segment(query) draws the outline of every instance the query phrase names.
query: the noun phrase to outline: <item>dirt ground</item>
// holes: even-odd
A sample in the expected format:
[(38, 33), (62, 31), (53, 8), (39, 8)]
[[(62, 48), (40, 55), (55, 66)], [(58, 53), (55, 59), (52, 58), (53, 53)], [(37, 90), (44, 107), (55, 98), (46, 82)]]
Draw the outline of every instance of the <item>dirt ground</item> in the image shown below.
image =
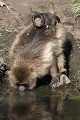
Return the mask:
[[(48, 10), (48, 4), (49, 0), (0, 0), (6, 4), (1, 5), (3, 4), (0, 5), (0, 58), (3, 58), (6, 63), (9, 63), (8, 55), (10, 47), (17, 33), (18, 33), (26, 26), (31, 23), (31, 17), (33, 13), (34, 15), (34, 11), (41, 12), (47, 12)], [(72, 11), (70, 9), (71, 0), (52, 0), (54, 1), (54, 5), (55, 13), (60, 17), (61, 21), (65, 26), (68, 30), (69, 31), (75, 36), (75, 41), (73, 41), (74, 45), (73, 46), (74, 49), (71, 56), (71, 62), (70, 69), (71, 77), (72, 79), (76, 79), (76, 81), (80, 81), (80, 17), (77, 17), (76, 14), (72, 13)]]

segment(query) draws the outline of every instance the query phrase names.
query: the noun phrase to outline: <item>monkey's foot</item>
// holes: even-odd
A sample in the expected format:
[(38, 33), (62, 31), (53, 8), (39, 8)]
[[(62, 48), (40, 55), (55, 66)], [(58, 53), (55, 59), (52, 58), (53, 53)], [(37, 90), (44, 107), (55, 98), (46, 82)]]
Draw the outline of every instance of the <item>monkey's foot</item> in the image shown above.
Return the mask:
[(52, 88), (58, 87), (62, 85), (66, 85), (70, 83), (70, 79), (64, 74), (62, 74), (61, 76), (60, 74), (60, 79), (55, 83), (52, 84)]

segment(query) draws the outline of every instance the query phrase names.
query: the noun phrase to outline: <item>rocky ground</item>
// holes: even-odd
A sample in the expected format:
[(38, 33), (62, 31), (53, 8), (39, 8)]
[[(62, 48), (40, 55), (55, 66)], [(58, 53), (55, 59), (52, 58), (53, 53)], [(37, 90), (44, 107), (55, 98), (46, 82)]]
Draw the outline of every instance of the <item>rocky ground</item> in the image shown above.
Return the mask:
[[(1, 0), (0, 3), (0, 61), (2, 62), (4, 61), (7, 65), (9, 62), (8, 55), (10, 48), (11, 45), (17, 33), (18, 33), (26, 26), (31, 23), (31, 15), (34, 14), (34, 11), (41, 12), (47, 12), (48, 10), (48, 4), (49, 0)], [(70, 32), (74, 35), (75, 39), (73, 42), (74, 43), (73, 47), (74, 49), (71, 56), (70, 71), (70, 76), (73, 81), (76, 80), (77, 82), (76, 81), (77, 85), (79, 83), (80, 85), (80, 16), (72, 11), (71, 6), (73, 0), (52, 0), (54, 1), (54, 5), (55, 13), (60, 17), (61, 21)]]

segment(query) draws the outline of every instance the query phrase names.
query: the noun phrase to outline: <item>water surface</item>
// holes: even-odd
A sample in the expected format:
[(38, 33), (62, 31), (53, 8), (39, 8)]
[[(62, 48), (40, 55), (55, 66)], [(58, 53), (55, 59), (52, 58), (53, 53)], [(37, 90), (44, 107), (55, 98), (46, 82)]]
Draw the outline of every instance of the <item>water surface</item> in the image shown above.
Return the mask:
[(75, 95), (76, 97), (74, 97), (70, 91), (70, 86), (67, 88), (64, 87), (59, 89), (52, 89), (49, 85), (47, 86), (43, 86), (30, 91), (30, 90), (23, 92), (22, 92), (15, 90), (15, 91), (10, 89), (10, 88), (6, 90), (6, 88), (2, 87), (2, 89), (0, 89), (0, 120), (80, 120), (80, 99), (79, 95), (77, 96), (76, 95), (77, 93)]

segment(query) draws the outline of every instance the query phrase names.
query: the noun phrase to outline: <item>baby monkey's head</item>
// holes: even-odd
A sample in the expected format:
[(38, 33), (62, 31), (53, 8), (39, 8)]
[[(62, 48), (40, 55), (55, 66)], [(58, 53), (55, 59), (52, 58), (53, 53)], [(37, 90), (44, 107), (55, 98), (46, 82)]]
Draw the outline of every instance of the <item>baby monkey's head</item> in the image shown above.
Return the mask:
[(37, 77), (36, 74), (32, 68), (28, 65), (19, 65), (21, 66), (16, 65), (15, 67), (14, 65), (12, 69), (11, 67), (11, 70), (9, 74), (10, 74), (11, 78), (10, 77), (11, 81), (12, 82), (10, 82), (12, 87), (15, 88), (17, 88), (21, 91), (23, 91), (27, 89), (33, 89), (36, 85), (36, 81)]
[(54, 26), (58, 23), (60, 23), (60, 19), (57, 15), (50, 13), (35, 13), (32, 17), (32, 21), (34, 26), (38, 28), (41, 28), (49, 26), (52, 27), (50, 26)]

